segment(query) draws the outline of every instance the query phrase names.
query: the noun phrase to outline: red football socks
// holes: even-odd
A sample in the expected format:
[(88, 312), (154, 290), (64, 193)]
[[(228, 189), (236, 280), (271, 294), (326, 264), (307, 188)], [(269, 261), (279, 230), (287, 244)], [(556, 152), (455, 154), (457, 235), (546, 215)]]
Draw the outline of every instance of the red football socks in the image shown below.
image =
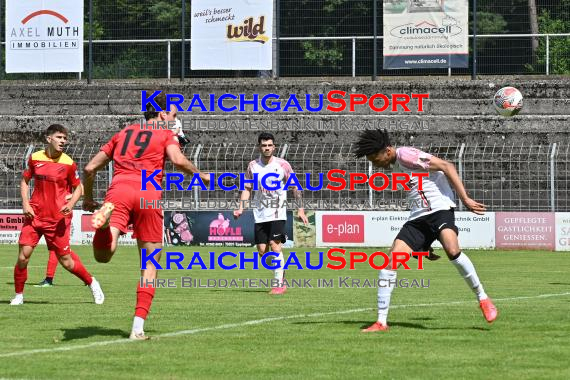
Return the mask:
[(151, 305), (154, 297), (155, 292), (155, 288), (151, 285), (145, 287), (141, 287), (140, 280), (137, 287), (137, 300), (135, 310), (135, 315), (141, 318), (146, 319), (147, 316), (150, 310)]
[(15, 265), (14, 270), (14, 275), (15, 293), (20, 294), (18, 293), (23, 293), (24, 287), (24, 285), (26, 281), (28, 276), (27, 267), (22, 269), (17, 266), (19, 265)]
[(56, 254), (55, 251), (49, 250), (49, 255), (46, 272), (46, 277), (54, 279), (53, 278), (55, 275), (56, 269), (59, 262)]
[(90, 285), (92, 282), (92, 277), (91, 275), (86, 269), (83, 265), (79, 257), (72, 250), (71, 252), (71, 256), (74, 262), (74, 269), (70, 272), (72, 273), (83, 281), (86, 285)]

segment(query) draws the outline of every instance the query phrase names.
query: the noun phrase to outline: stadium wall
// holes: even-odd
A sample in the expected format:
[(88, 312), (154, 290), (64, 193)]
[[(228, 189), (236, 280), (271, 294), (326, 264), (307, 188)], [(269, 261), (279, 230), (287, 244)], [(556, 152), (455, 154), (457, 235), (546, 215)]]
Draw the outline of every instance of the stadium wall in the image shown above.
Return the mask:
[[(411, 112), (375, 113), (367, 106), (357, 106), (355, 111), (331, 112), (254, 112), (249, 105), (244, 112), (180, 113), (192, 144), (235, 143), (254, 143), (259, 132), (269, 130), (274, 132), (279, 142), (312, 144), (353, 142), (356, 130), (377, 127), (390, 129), (396, 144), (429, 144), (446, 143), (540, 145), (569, 141), (568, 123), (570, 115), (570, 79), (533, 80), (501, 77), (475, 81), (456, 79), (451, 80), (436, 78), (423, 80), (403, 81), (382, 79), (376, 82), (341, 79), (301, 80), (219, 79), (189, 80), (183, 83), (113, 81), (90, 84), (70, 81), (28, 82), (3, 81), (0, 85), (0, 143), (42, 143), (41, 136), (47, 125), (58, 122), (70, 128), (72, 132), (71, 144), (79, 146), (95, 146), (102, 143), (127, 123), (137, 121), (140, 114), (140, 90), (158, 90), (185, 95), (184, 109), (188, 107), (191, 94), (199, 94), (208, 108), (208, 94), (245, 94), (247, 99), (272, 93), (286, 99), (291, 94), (322, 94), (335, 90), (371, 95), (376, 93), (391, 94), (429, 93), (429, 100), (425, 100), (425, 113), (416, 112), (417, 102), (410, 102)], [(507, 85), (515, 85), (526, 96), (522, 113), (514, 118), (504, 118), (496, 115), (491, 105), (491, 99), (496, 90)], [(487, 213), (490, 220), (465, 227), (482, 233), (461, 234), (467, 246), (492, 248), (500, 245), (496, 239), (497, 218), (501, 213)], [(548, 225), (555, 233), (547, 237), (548, 249), (570, 250), (570, 213), (545, 213), (550, 215)], [(302, 247), (322, 243), (323, 227), (317, 223), (312, 231), (305, 232)], [(82, 231), (81, 214), (75, 211), (74, 227), (81, 231), (73, 235), (73, 244), (89, 244), (89, 231)], [(15, 243), (14, 224), (2, 222), (0, 241)], [(404, 222), (399, 220), (392, 223), (368, 223), (369, 228), (395, 228)], [(374, 246), (388, 245), (395, 232), (380, 234), (386, 241), (375, 241)], [(4, 213), (14, 213), (18, 210), (4, 210)], [(300, 229), (297, 224), (295, 231), (298, 237)], [(232, 106), (232, 101), (225, 101), (226, 106)]]
[[(260, 131), (269, 130), (275, 132), (280, 142), (295, 143), (352, 142), (355, 129), (380, 127), (392, 130), (396, 144), (412, 141), (424, 144), (438, 143), (443, 137), (447, 143), (511, 143), (546, 144), (568, 140), (568, 123), (570, 115), (570, 80), (565, 78), (550, 80), (534, 80), (502, 77), (473, 81), (458, 79), (449, 80), (437, 78), (423, 80), (403, 81), (383, 79), (376, 82), (341, 79), (319, 80), (206, 79), (172, 83), (155, 81), (139, 82), (120, 81), (100, 82), (89, 85), (82, 82), (56, 81), (34, 83), (5, 81), (0, 84), (0, 142), (17, 142), (40, 141), (41, 133), (48, 124), (59, 122), (73, 130), (72, 144), (101, 143), (127, 123), (134, 122), (140, 117), (140, 91), (157, 89), (185, 96), (184, 109), (188, 108), (192, 94), (199, 94), (208, 108), (208, 94), (245, 94), (246, 99), (271, 93), (286, 98), (295, 93), (303, 100), (305, 94), (326, 94), (333, 89), (370, 96), (377, 93), (388, 94), (429, 93), (429, 100), (425, 100), (425, 112), (417, 112), (417, 99), (410, 102), (411, 113), (402, 111), (376, 113), (366, 106), (356, 106), (355, 111), (345, 110), (337, 113), (325, 110), (321, 112), (254, 112), (250, 104), (243, 112), (185, 112), (180, 114), (192, 142), (203, 144), (217, 142), (252, 143)], [(491, 104), (492, 97), (499, 88), (508, 85), (514, 85), (521, 90), (525, 98), (524, 108), (520, 115), (510, 119), (497, 116)], [(238, 102), (227, 100), (223, 103), (229, 107)]]

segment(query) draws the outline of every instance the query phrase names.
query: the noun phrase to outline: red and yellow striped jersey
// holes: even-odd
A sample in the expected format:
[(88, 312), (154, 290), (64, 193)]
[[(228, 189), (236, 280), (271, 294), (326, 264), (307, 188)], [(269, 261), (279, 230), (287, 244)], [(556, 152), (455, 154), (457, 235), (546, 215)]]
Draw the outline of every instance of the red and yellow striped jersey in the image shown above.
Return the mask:
[(29, 157), (28, 166), (23, 173), (24, 178), (34, 180), (34, 188), (30, 202), (35, 214), (38, 219), (46, 221), (57, 221), (64, 217), (60, 210), (66, 203), (65, 196), (73, 191), (74, 188), (80, 185), (80, 179), (75, 162), (67, 155), (63, 152), (58, 158), (52, 159), (46, 154), (45, 149), (34, 153)]

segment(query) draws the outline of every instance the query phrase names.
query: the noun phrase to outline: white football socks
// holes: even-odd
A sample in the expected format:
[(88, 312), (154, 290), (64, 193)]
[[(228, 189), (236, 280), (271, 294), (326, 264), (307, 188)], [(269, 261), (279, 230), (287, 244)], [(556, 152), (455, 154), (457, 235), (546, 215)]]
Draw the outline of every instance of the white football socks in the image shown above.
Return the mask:
[(464, 279), (468, 285), (473, 291), (476, 295), (479, 301), (488, 298), (481, 284), (473, 264), (469, 258), (464, 252), (460, 252), (457, 258), (450, 261), (457, 269), (460, 274)]
[(378, 322), (382, 323), (383, 325), (387, 325), (387, 318), (390, 304), (390, 300), (392, 292), (395, 286), (397, 276), (397, 272), (393, 270), (388, 270), (384, 269), (379, 272), (379, 282), (377, 299), (378, 305)]
[(284, 256), (282, 252), (278, 252), (278, 257), (274, 260), (279, 262), (279, 268), (275, 269), (274, 274), (274, 278), (278, 281), (279, 287), (283, 287), (284, 270), (283, 268), (285, 263), (284, 258)]
[(133, 322), (132, 331), (136, 333), (136, 334), (140, 334), (143, 333), (145, 319), (141, 318), (142, 317), (135, 316)]

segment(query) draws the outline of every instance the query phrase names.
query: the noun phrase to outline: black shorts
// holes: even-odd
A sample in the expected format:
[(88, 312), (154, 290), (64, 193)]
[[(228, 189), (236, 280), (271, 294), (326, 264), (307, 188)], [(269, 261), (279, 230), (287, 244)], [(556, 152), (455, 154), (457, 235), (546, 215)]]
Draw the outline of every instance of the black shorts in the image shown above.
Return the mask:
[(256, 244), (267, 244), (271, 241), (277, 241), (275, 242), (285, 243), (287, 240), (287, 236), (285, 233), (285, 220), (277, 220), (268, 222), (258, 223), (255, 224), (255, 232), (254, 236)]
[(438, 239), (441, 231), (448, 228), (454, 230), (457, 235), (459, 230), (455, 224), (454, 209), (440, 211), (420, 217), (416, 219), (406, 222), (396, 237), (396, 239), (404, 241), (407, 245), (411, 247), (414, 252), (420, 252), (427, 251), (433, 242)]

